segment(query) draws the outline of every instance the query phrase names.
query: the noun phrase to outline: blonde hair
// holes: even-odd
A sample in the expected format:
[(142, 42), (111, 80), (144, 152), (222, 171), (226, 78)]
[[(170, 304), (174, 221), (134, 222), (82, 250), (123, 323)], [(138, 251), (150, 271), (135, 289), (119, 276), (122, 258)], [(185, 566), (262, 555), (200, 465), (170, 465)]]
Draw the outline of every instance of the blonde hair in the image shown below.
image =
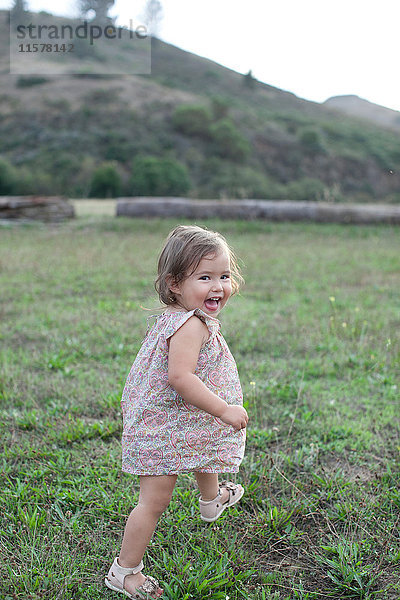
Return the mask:
[(235, 254), (221, 234), (196, 226), (186, 226), (180, 225), (170, 232), (166, 240), (158, 261), (158, 276), (155, 282), (155, 288), (158, 293), (161, 302), (166, 305), (172, 305), (176, 300), (167, 283), (168, 277), (176, 283), (180, 283), (194, 272), (202, 259), (209, 254), (216, 253), (225, 249), (230, 259), (230, 263), (232, 287), (232, 295), (238, 291), (243, 281)]

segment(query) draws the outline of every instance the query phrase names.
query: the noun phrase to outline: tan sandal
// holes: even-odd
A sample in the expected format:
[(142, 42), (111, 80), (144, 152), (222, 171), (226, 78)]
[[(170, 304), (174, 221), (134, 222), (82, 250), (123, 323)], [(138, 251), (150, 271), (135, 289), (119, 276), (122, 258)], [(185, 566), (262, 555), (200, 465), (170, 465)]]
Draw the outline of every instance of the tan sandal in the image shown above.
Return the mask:
[[(200, 504), (201, 519), (207, 522), (212, 522), (218, 519), (218, 518), (225, 509), (237, 503), (242, 497), (244, 493), (244, 490), (242, 486), (229, 481), (223, 481), (219, 486), (219, 490), (216, 498), (210, 501), (204, 501), (200, 498), (199, 502)], [(222, 492), (225, 488), (228, 492), (228, 499), (222, 503), (221, 498)]]
[(154, 578), (148, 575), (143, 583), (133, 595), (124, 589), (124, 581), (126, 576), (136, 574), (143, 570), (143, 561), (136, 567), (128, 568), (121, 567), (118, 562), (118, 556), (114, 561), (105, 579), (105, 585), (114, 591), (120, 592), (126, 595), (129, 599), (136, 600), (151, 599), (161, 598), (163, 590), (159, 586), (159, 582)]

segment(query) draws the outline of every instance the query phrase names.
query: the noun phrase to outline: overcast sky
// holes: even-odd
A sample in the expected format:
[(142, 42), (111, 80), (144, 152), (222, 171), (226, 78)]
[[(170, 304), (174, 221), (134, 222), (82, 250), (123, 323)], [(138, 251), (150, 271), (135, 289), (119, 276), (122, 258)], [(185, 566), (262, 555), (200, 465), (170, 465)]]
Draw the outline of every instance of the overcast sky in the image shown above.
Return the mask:
[[(252, 70), (255, 77), (269, 84), (292, 92), (300, 97), (319, 102), (336, 95), (355, 94), (372, 102), (400, 110), (399, 58), (400, 50), (400, 0), (161, 0), (164, 10), (158, 36), (172, 44), (213, 60), (242, 73)], [(110, 14), (118, 17), (117, 25), (128, 25), (131, 20), (138, 24), (145, 0), (117, 0)], [(37, 11), (42, 10), (63, 15), (77, 14), (75, 0), (27, 0), (30, 10)], [(13, 0), (0, 0), (0, 8), (10, 8)]]

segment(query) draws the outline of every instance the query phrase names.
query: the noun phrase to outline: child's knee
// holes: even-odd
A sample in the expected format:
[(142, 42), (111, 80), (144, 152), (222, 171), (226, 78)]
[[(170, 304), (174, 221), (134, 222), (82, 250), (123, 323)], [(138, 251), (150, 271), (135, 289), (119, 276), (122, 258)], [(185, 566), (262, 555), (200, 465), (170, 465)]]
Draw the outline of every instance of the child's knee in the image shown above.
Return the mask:
[(167, 495), (158, 499), (157, 500), (156, 505), (156, 509), (160, 515), (167, 509), (171, 501), (171, 495)]
[(160, 516), (168, 507), (172, 497), (172, 494), (169, 492), (163, 492), (155, 495), (147, 496), (139, 498), (139, 503), (143, 505), (154, 514)]
[(171, 500), (177, 476), (160, 476), (158, 477), (145, 477), (141, 478), (139, 499), (139, 503), (143, 506), (155, 516), (160, 516), (167, 508)]

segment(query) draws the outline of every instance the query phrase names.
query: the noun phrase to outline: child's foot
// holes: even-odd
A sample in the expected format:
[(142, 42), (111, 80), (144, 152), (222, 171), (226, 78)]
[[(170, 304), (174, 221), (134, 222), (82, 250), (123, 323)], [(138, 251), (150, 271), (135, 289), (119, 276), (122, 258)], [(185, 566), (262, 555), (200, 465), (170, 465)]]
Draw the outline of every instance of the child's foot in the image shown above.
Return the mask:
[(143, 565), (142, 561), (137, 567), (130, 568), (122, 567), (116, 557), (105, 579), (105, 584), (111, 589), (123, 593), (129, 598), (135, 600), (143, 600), (143, 598), (150, 600), (155, 600), (161, 597), (163, 592), (159, 585), (157, 580), (150, 576), (146, 577), (141, 572)]
[(244, 491), (243, 487), (239, 484), (234, 484), (234, 482), (224, 481), (219, 485), (219, 491), (217, 497), (210, 501), (200, 500), (201, 519), (207, 522), (212, 522), (218, 519), (218, 518), (225, 509), (237, 503), (243, 495)]
[(162, 597), (163, 592), (162, 588), (159, 587), (158, 582), (153, 578), (144, 576), (141, 572), (136, 574), (125, 577), (124, 584), (124, 589), (135, 598), (135, 593), (138, 598), (145, 598), (154, 599)]

